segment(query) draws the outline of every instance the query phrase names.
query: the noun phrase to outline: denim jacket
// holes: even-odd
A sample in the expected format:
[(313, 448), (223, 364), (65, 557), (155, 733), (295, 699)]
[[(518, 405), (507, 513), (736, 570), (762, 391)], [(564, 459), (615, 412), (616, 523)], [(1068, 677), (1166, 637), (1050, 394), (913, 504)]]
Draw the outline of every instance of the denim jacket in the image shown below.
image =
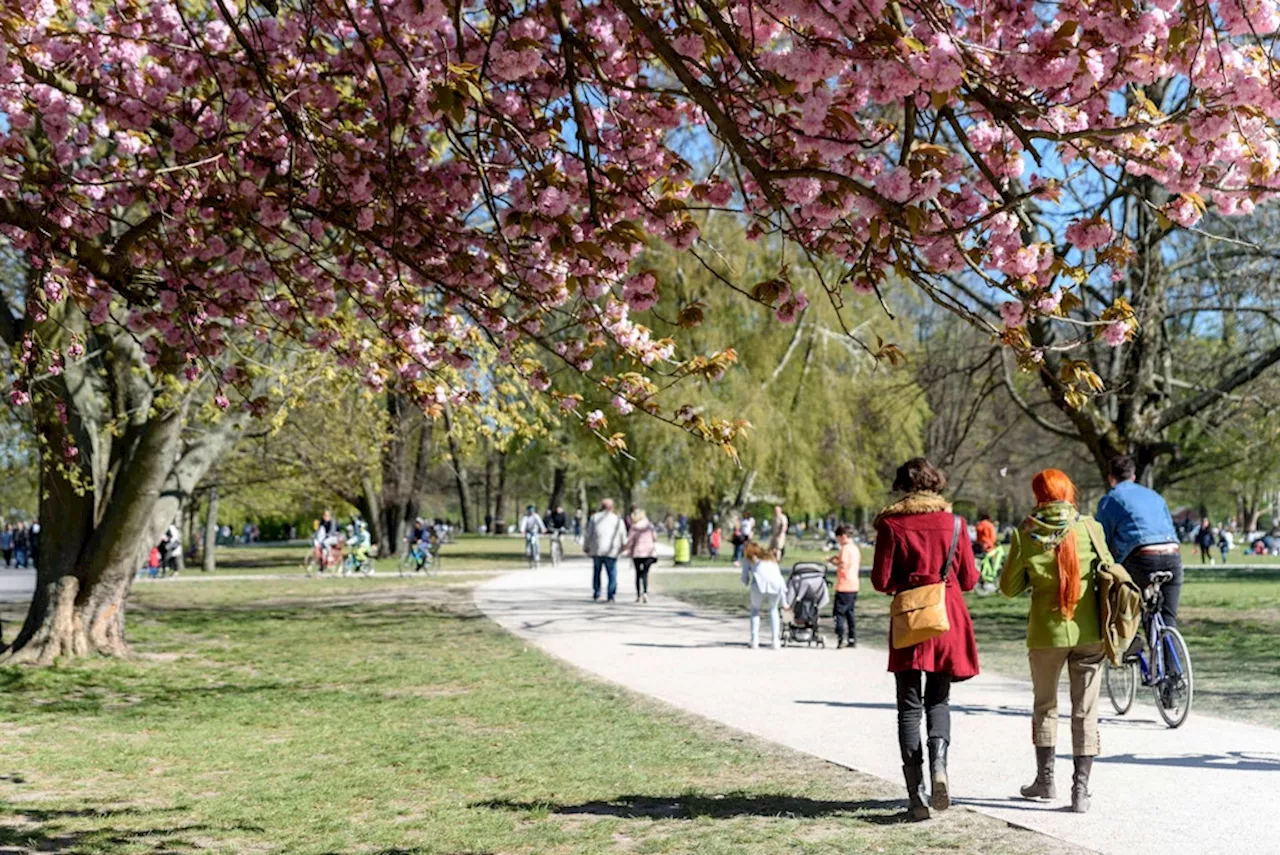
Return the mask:
[(1105, 532), (1108, 547), (1117, 561), (1123, 563), (1135, 549), (1143, 546), (1179, 542), (1169, 509), (1163, 498), (1157, 493), (1132, 481), (1124, 481), (1119, 483), (1100, 499), (1095, 516)]

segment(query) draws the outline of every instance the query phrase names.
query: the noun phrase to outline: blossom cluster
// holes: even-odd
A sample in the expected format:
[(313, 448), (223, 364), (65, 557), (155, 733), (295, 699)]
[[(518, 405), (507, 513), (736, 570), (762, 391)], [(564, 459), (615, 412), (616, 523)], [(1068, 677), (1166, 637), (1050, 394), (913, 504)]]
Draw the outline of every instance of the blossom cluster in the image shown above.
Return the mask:
[[(520, 373), (534, 388), (549, 389), (558, 363), (589, 373), (603, 348), (651, 373), (695, 364), (631, 316), (653, 309), (664, 284), (631, 264), (651, 236), (686, 250), (699, 242), (698, 210), (738, 205), (756, 233), (778, 229), (813, 253), (847, 263), (851, 288), (868, 293), (889, 269), (909, 279), (975, 271), (1013, 298), (1000, 309), (1006, 327), (1062, 313), (1062, 276), (1086, 264), (1118, 266), (1115, 229), (1100, 218), (1081, 219), (1054, 235), (1026, 227), (1023, 204), (1055, 195), (1053, 183), (1025, 172), (1034, 159), (1152, 178), (1172, 194), (1160, 213), (1175, 225), (1193, 226), (1208, 208), (1241, 214), (1280, 189), (1280, 67), (1253, 34), (1273, 32), (1280, 18), (1277, 0), (1199, 4), (1160, 0), (1142, 7), (1068, 0), (1053, 6), (939, 0), (913, 5), (795, 0), (726, 0), (684, 5), (620, 0), (506, 3), (387, 0), (369, 4), (282, 1), (251, 8), (226, 0), (199, 9), (175, 0), (125, 0), (102, 7), (85, 0), (34, 0), (0, 12), (0, 232), (44, 272), (35, 310), (73, 300), (95, 325), (113, 317), (141, 337), (149, 362), (175, 358), (192, 374), (240, 334), (289, 337), (363, 366), (368, 384), (407, 383), (436, 406), (465, 394), (456, 383), (484, 348), (509, 361), (529, 342), (544, 348), (545, 364)], [(689, 140), (708, 133), (720, 142), (732, 166), (712, 175), (695, 171)], [(1166, 79), (1195, 96), (1177, 104), (1155, 104), (1133, 94)], [(787, 292), (771, 305), (782, 322), (797, 319), (809, 298)], [(1112, 345), (1135, 334), (1129, 318), (1116, 318), (1098, 333)], [(372, 327), (387, 346), (368, 348)], [(615, 411), (635, 405), (620, 394)]]

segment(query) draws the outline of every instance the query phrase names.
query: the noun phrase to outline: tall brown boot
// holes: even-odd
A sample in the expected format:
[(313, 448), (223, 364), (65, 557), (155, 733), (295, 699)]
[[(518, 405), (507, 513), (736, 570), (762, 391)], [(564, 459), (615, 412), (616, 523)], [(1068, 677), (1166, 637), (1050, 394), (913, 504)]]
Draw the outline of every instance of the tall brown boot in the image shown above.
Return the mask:
[(1090, 807), (1090, 796), (1088, 785), (1094, 758), (1090, 756), (1074, 756), (1074, 767), (1071, 810), (1076, 813), (1087, 813)]
[(1023, 798), (1050, 800), (1056, 798), (1056, 790), (1054, 778), (1055, 747), (1035, 747), (1037, 770), (1036, 778), (1033, 783), (1020, 789)]

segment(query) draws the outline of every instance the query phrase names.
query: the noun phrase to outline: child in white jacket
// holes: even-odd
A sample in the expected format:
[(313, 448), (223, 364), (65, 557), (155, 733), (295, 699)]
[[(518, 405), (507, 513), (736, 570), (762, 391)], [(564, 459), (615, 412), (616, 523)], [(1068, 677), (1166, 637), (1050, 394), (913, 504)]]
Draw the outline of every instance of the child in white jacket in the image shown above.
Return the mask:
[(751, 606), (749, 646), (754, 649), (759, 646), (759, 630), (761, 605), (767, 607), (770, 615), (773, 649), (781, 648), (779, 611), (785, 590), (785, 583), (779, 566), (773, 553), (753, 541), (746, 545), (741, 579), (743, 584), (750, 587)]

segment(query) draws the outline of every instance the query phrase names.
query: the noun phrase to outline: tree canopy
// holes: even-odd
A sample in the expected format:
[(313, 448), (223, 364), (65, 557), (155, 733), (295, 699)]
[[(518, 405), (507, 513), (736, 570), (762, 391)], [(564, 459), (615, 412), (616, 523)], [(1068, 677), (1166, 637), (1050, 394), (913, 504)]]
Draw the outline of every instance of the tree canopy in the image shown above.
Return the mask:
[[(0, 103), (9, 125), (0, 137), (0, 225), (39, 270), (39, 286), (23, 312), (0, 313), (0, 331), (9, 343), (30, 340), (32, 361), (65, 358), (29, 328), (58, 302), (74, 299), (94, 324), (119, 313), (153, 363), (168, 349), (198, 372), (240, 326), (295, 338), (364, 366), (370, 385), (404, 381), (432, 412), (477, 392), (455, 373), (488, 348), (505, 357), (517, 341), (540, 345), (542, 362), (518, 363), (526, 381), (545, 389), (559, 365), (590, 373), (597, 353), (611, 349), (651, 373), (722, 372), (720, 360), (680, 354), (632, 316), (653, 303), (655, 284), (629, 271), (648, 234), (697, 252), (699, 208), (739, 210), (753, 233), (783, 233), (815, 256), (838, 262), (821, 284), (850, 327), (848, 292), (875, 293), (891, 272), (1001, 337), (1029, 365), (1099, 340), (1118, 346), (1139, 332), (1133, 304), (1119, 296), (1073, 313), (1096, 280), (1125, 275), (1138, 250), (1105, 208), (1076, 209), (1062, 191), (1087, 180), (1104, 189), (1131, 175), (1165, 188), (1167, 197), (1142, 201), (1138, 214), (1190, 228), (1210, 206), (1222, 214), (1245, 213), (1280, 185), (1275, 62), (1266, 39), (1280, 18), (1275, 2), (1198, 4), (901, 2), (821, 3), (607, 0), (459, 3), (378, 0), (357, 5), (311, 0), (72, 2), (7, 5), (1, 18)], [(644, 384), (603, 389), (710, 438), (732, 441), (732, 425), (677, 401), (661, 407)], [(809, 300), (781, 271), (748, 293), (788, 320)], [(1064, 401), (1077, 408), (1098, 377), (1074, 358), (1054, 375)], [(1004, 328), (980, 312), (972, 287), (1001, 305)], [(1060, 331), (1051, 338), (1021, 332), (1027, 322)], [(348, 322), (348, 311), (373, 321), (380, 335)]]

